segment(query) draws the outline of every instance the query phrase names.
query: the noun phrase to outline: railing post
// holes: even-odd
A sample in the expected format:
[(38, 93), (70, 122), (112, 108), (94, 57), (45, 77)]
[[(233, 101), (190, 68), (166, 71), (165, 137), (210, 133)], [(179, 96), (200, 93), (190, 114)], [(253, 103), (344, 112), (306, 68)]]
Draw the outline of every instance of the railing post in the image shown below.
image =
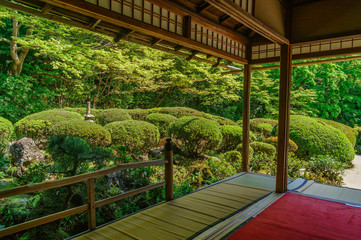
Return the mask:
[(87, 180), (87, 190), (88, 208), (88, 226), (89, 230), (92, 230), (96, 228), (96, 217), (95, 198), (95, 189), (94, 178), (91, 178)]
[(165, 164), (165, 180), (166, 184), (165, 189), (166, 200), (168, 201), (173, 199), (173, 156), (172, 143), (170, 138), (168, 138), (166, 139), (165, 148), (165, 160), (169, 161)]

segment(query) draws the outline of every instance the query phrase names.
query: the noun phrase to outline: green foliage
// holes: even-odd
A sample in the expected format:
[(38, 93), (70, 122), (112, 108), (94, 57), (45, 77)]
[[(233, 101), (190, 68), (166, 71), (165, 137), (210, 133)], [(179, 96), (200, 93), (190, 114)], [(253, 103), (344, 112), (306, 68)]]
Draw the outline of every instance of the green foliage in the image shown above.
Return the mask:
[(99, 115), (99, 119), (96, 121), (103, 125), (103, 126), (109, 123), (120, 121), (132, 120), (131, 116), (130, 116), (126, 110), (122, 109), (109, 109), (102, 111)]
[(103, 127), (93, 122), (81, 120), (72, 120), (68, 121), (64, 121), (56, 124), (52, 126), (51, 133), (53, 135), (67, 135), (81, 138), (87, 141), (90, 145), (97, 146), (107, 146), (111, 144), (111, 136), (109, 132)]
[(221, 159), (223, 159), (231, 165), (237, 172), (241, 172), (242, 170), (242, 154), (240, 152), (233, 150), (234, 151), (229, 151), (221, 155)]
[(356, 138), (358, 134), (357, 130), (354, 129), (348, 126), (338, 122), (330, 120), (323, 119), (319, 118), (318, 120), (327, 124), (339, 130), (345, 134), (351, 143), (353, 147), (355, 146), (356, 142)]
[(80, 120), (84, 118), (80, 114), (63, 110), (59, 110), (49, 110), (29, 115), (19, 121), (14, 125), (16, 134), (18, 138), (27, 137), (31, 138), (38, 142), (46, 141), (49, 137), (49, 135), (51, 128), (54, 124), (59, 123), (63, 121), (74, 120)]
[(158, 127), (160, 134), (161, 137), (165, 137), (168, 136), (168, 128), (171, 123), (177, 120), (177, 118), (172, 115), (168, 114), (157, 113), (153, 113), (149, 115), (148, 115), (146, 119), (146, 121), (147, 121), (153, 124)]
[(167, 107), (160, 109), (159, 113), (163, 113), (172, 115), (178, 118), (186, 116), (191, 116), (204, 117), (204, 113), (201, 112), (191, 108), (183, 107)]
[[(278, 137), (270, 137), (266, 139), (265, 142), (271, 144), (277, 148), (278, 144)], [(290, 139), (289, 140), (289, 148), (288, 146), (289, 152), (296, 152), (298, 149), (298, 147), (296, 143)]]
[[(66, 107), (62, 109), (64, 110), (74, 112), (76, 112), (82, 115), (82, 117), (85, 113), (86, 115), (86, 108), (76, 108)], [(96, 120), (99, 116), (99, 114), (104, 110), (102, 109), (96, 109), (92, 108), (91, 110), (91, 114), (94, 115), (94, 116)]]
[(126, 110), (130, 116), (131, 116), (133, 120), (137, 120), (146, 121), (147, 117), (151, 112), (151, 110), (147, 109), (126, 109)]
[(356, 129), (358, 132), (357, 138), (356, 141), (356, 149), (357, 153), (361, 153), (361, 127), (357, 127)]
[(342, 185), (343, 181), (343, 177), (342, 177), (344, 170), (345, 166), (346, 165), (329, 156), (314, 156), (316, 157), (312, 157), (307, 166), (306, 169), (310, 174), (307, 175), (308, 177), (313, 179), (319, 182), (326, 183), (334, 185)]
[(88, 171), (90, 162), (96, 165), (96, 169), (101, 169), (104, 165), (105, 161), (113, 158), (113, 153), (111, 149), (105, 148), (92, 147), (87, 141), (78, 137), (72, 136), (54, 135), (50, 138), (48, 146), (48, 150), (51, 155), (54, 162), (54, 168), (56, 172), (63, 174), (66, 176), (72, 176), (83, 173)]
[(0, 117), (0, 154), (6, 151), (8, 147), (10, 141), (14, 131), (14, 128), (11, 122), (4, 118)]
[(207, 159), (207, 165), (208, 165), (211, 172), (216, 181), (218, 181), (232, 176), (236, 174), (237, 174), (237, 172), (233, 166), (223, 158), (219, 159), (218, 159), (211, 158)]
[(216, 121), (219, 125), (223, 126), (224, 125), (235, 125), (237, 124), (233, 121), (229, 119), (222, 117), (210, 114), (205, 114), (203, 117), (208, 119)]
[(130, 152), (147, 151), (152, 148), (158, 145), (160, 136), (158, 128), (154, 125), (150, 123), (144, 121), (130, 120), (126, 120), (128, 121), (113, 122), (104, 126), (110, 133), (112, 137), (112, 143), (116, 145), (122, 145), (128, 147)]
[[(238, 145), (237, 145), (235, 149), (233, 149), (239, 152), (242, 153), (243, 144), (242, 143)], [(254, 150), (250, 145), (249, 147), (249, 154), (252, 156), (254, 152)]]
[(266, 154), (269, 158), (273, 159), (276, 153), (276, 147), (270, 144), (262, 142), (253, 142), (249, 144), (253, 149), (255, 154), (262, 153)]
[(299, 157), (303, 158), (308, 159), (315, 156), (322, 155), (328, 155), (332, 156), (339, 161), (347, 164), (351, 164), (355, 154), (352, 145), (345, 135), (340, 131), (334, 128), (329, 125), (315, 119), (308, 117), (296, 115), (291, 116), (290, 125), (290, 137), (299, 147), (296, 153)]
[(278, 122), (275, 120), (263, 118), (257, 118), (255, 119), (251, 119), (250, 122), (250, 127), (251, 131), (255, 132), (255, 133), (259, 134), (263, 137), (267, 137), (271, 136), (273, 132), (275, 127), (277, 126)]
[(223, 138), (219, 148), (221, 152), (222, 151), (226, 151), (235, 150), (237, 146), (238, 145), (242, 143), (242, 134), (243, 130), (241, 127), (233, 125), (226, 125), (220, 127), (222, 134)]
[(205, 152), (217, 149), (222, 140), (222, 134), (220, 129), (217, 123), (213, 121), (204, 118), (198, 117), (185, 116), (180, 118), (176, 121), (170, 124), (169, 128), (169, 132), (171, 136), (181, 141), (181, 149), (184, 154), (190, 156), (196, 157)]

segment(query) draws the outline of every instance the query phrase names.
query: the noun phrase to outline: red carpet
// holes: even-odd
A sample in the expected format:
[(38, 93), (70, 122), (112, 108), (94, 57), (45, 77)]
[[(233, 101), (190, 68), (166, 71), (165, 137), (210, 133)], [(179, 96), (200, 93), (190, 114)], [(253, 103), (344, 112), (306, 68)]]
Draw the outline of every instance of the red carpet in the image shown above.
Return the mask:
[(361, 239), (361, 208), (348, 206), (344, 204), (300, 195), (291, 193), (286, 194), (233, 234), (228, 238), (229, 240), (260, 239), (289, 239), (294, 240), (303, 239), (348, 239), (352, 240)]

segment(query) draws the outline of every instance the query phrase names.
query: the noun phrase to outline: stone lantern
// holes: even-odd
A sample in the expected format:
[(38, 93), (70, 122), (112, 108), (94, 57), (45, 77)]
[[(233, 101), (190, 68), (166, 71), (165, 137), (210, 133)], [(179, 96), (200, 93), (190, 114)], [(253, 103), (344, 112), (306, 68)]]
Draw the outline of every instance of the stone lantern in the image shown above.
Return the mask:
[(87, 105), (86, 114), (82, 115), (85, 117), (85, 121), (95, 122), (94, 121), (93, 119), (96, 117), (90, 113), (90, 103), (91, 105), (90, 101), (87, 101)]

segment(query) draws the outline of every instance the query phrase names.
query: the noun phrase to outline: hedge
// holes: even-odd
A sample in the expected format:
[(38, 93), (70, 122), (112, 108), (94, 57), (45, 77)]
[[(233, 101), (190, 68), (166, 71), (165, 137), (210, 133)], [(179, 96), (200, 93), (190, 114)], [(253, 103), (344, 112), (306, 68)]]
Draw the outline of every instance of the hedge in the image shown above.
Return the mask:
[(169, 128), (169, 132), (171, 136), (181, 141), (181, 149), (184, 154), (190, 156), (197, 156), (208, 151), (217, 149), (222, 140), (222, 134), (220, 129), (217, 123), (211, 120), (206, 119), (201, 117), (196, 117), (186, 116), (180, 118), (176, 121), (170, 124)]
[(111, 144), (111, 136), (109, 132), (105, 128), (100, 125), (93, 122), (81, 120), (71, 120), (69, 121), (65, 121), (55, 124), (50, 131), (51, 135), (61, 135), (78, 137), (83, 139), (87, 141), (90, 145), (97, 146), (107, 146)]
[(204, 117), (204, 113), (201, 112), (191, 108), (183, 107), (166, 107), (159, 110), (159, 113), (163, 113), (172, 115), (178, 118), (185, 116), (191, 116)]
[(254, 151), (255, 155), (257, 153), (263, 153), (267, 155), (268, 157), (273, 158), (276, 154), (276, 147), (270, 144), (262, 142), (251, 142), (250, 145)]
[(126, 109), (127, 113), (130, 115), (133, 120), (137, 120), (146, 121), (147, 116), (151, 113), (151, 110), (149, 109)]
[(221, 156), (221, 159), (223, 159), (227, 162), (233, 167), (234, 167), (237, 172), (243, 171), (242, 170), (242, 154), (238, 151), (233, 150), (233, 151), (226, 152), (226, 153)]
[(98, 123), (104, 126), (105, 125), (112, 122), (121, 121), (132, 120), (132, 118), (126, 110), (122, 109), (108, 109), (103, 111), (99, 114), (99, 118), (97, 120)]
[(317, 118), (318, 120), (327, 124), (339, 130), (344, 133), (351, 143), (353, 147), (355, 147), (357, 135), (358, 135), (358, 131), (355, 129), (341, 123), (335, 121), (318, 118)]
[(110, 133), (112, 137), (112, 143), (116, 145), (122, 145), (128, 147), (129, 151), (134, 153), (141, 151), (147, 151), (152, 148), (158, 145), (160, 136), (158, 128), (154, 125), (148, 122), (135, 120), (127, 120), (125, 121), (119, 121), (110, 123), (104, 126)]
[(31, 138), (37, 142), (42, 141), (46, 141), (49, 137), (49, 133), (52, 125), (59, 123), (63, 121), (76, 120), (82, 120), (84, 119), (79, 113), (68, 111), (61, 109), (56, 109), (54, 110), (49, 110), (36, 113), (27, 116), (19, 121), (14, 125), (17, 138), (27, 137)]
[(216, 121), (218, 124), (222, 126), (227, 125), (238, 125), (235, 122), (229, 119), (223, 117), (210, 114), (204, 114), (204, 118), (205, 118)]
[(2, 152), (6, 152), (10, 141), (13, 134), (14, 130), (13, 124), (8, 120), (4, 118), (0, 117), (0, 153)]
[(230, 125), (226, 125), (220, 127), (222, 134), (223, 138), (219, 148), (221, 151), (227, 151), (234, 150), (238, 144), (242, 143), (242, 136), (243, 130), (241, 127), (237, 126)]
[(257, 118), (255, 119), (251, 119), (250, 122), (250, 127), (251, 131), (256, 132), (254, 133), (260, 134), (265, 137), (267, 137), (271, 136), (274, 130), (278, 123), (276, 120), (261, 118)]
[[(235, 149), (233, 149), (239, 152), (242, 153), (243, 146), (242, 142), (241, 144), (237, 145)], [(253, 155), (254, 151), (254, 150), (250, 145), (249, 148), (249, 154), (252, 155)]]
[(168, 128), (171, 123), (177, 120), (177, 118), (169, 114), (155, 113), (151, 113), (153, 114), (148, 115), (146, 119), (146, 121), (151, 123), (158, 127), (160, 134), (161, 137), (165, 137), (168, 136)]
[(344, 133), (333, 127), (316, 119), (304, 116), (294, 115), (290, 119), (290, 137), (299, 147), (295, 154), (301, 158), (309, 159), (312, 157), (320, 155), (326, 155), (333, 156), (337, 160), (350, 165), (353, 159), (354, 159), (355, 153), (352, 145)]
[[(278, 137), (270, 137), (266, 139), (265, 142), (271, 144), (277, 148), (278, 144)], [(289, 148), (288, 148), (290, 152), (296, 152), (298, 149), (298, 147), (296, 143), (290, 139), (289, 140)]]

